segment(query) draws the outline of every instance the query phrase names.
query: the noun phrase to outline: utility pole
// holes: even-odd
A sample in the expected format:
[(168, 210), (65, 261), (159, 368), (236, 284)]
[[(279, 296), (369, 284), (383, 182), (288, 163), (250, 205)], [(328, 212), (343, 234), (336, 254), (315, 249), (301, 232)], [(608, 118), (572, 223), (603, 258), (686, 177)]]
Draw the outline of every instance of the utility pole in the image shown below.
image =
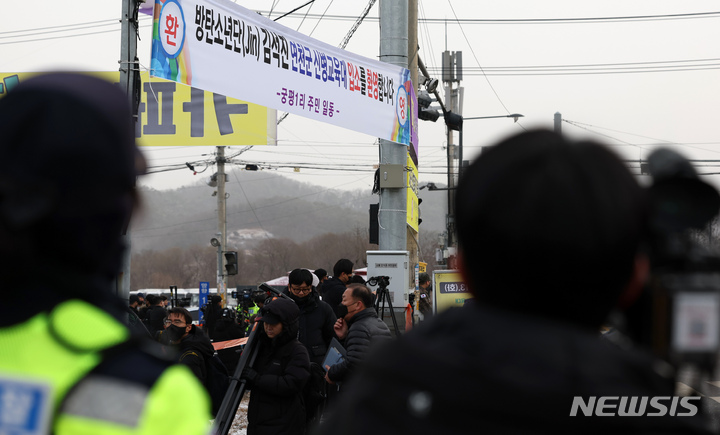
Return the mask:
[[(447, 139), (447, 159), (448, 195), (447, 199), (448, 207), (448, 211), (446, 219), (447, 237), (447, 247), (451, 252), (456, 243), (454, 210), (455, 211), (455, 190), (457, 176), (455, 164), (458, 158), (457, 147), (454, 143), (454, 135), (453, 131), (446, 123)], [(459, 89), (453, 89), (453, 82), (459, 82), (462, 78), (462, 52), (457, 52), (443, 51), (442, 77), (445, 88), (445, 105), (448, 111), (456, 114), (460, 114), (459, 107), (459, 99), (456, 98), (456, 93)], [(447, 265), (451, 266), (450, 261)]]
[(225, 272), (225, 260), (223, 255), (226, 250), (226, 197), (225, 184), (226, 180), (225, 169), (225, 146), (217, 146), (217, 197), (218, 219), (218, 231), (220, 239), (220, 250), (222, 254), (218, 256), (218, 275), (217, 288), (218, 294), (223, 298), (222, 305), (226, 307), (227, 295), (227, 275)]
[[(412, 82), (416, 92), (418, 84), (418, 42), (417, 33), (418, 11), (418, 0), (408, 0), (408, 49), (409, 59), (408, 68), (410, 72)], [(419, 226), (417, 234), (410, 225), (406, 225), (406, 230), (407, 234), (406, 239), (407, 246), (406, 249), (409, 253), (410, 264), (415, 265), (419, 265)], [(410, 276), (412, 283), (408, 283), (408, 287), (414, 287), (415, 277)], [(419, 167), (421, 157), (417, 156), (418, 161), (417, 166)], [(416, 269), (410, 268), (414, 271)]]
[[(123, 0), (122, 5), (121, 32), (121, 56), (119, 61), (120, 67), (120, 85), (127, 94), (129, 99), (133, 118), (133, 127), (138, 123), (138, 108), (140, 100), (140, 81), (139, 60), (137, 56), (137, 39), (139, 26), (138, 17), (139, 6), (144, 0)], [(130, 234), (130, 222), (127, 222), (122, 236), (126, 247), (123, 257), (122, 270), (116, 281), (116, 294), (122, 299), (127, 300), (130, 290), (131, 239)]]
[[(380, 0), (380, 61), (406, 68), (408, 67), (408, 0)], [(406, 224), (407, 220), (406, 187), (401, 188), (382, 188), (380, 196), (380, 206), (378, 214), (379, 230), (379, 250), (407, 250), (407, 235)], [(407, 155), (407, 146), (380, 138), (380, 164), (392, 164), (405, 166)]]
[(562, 121), (562, 117), (560, 113), (558, 112), (557, 111), (554, 115), (554, 132), (558, 134), (562, 134), (562, 127), (561, 123)]

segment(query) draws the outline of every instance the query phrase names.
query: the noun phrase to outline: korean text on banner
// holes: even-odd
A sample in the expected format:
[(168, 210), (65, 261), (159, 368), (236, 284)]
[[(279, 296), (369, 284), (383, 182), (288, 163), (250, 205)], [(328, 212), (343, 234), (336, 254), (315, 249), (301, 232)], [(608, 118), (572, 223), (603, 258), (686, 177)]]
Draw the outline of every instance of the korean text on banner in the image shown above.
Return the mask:
[(467, 286), (463, 281), (459, 272), (455, 270), (441, 270), (433, 272), (434, 295), (433, 296), (433, 307), (436, 313), (443, 311), (448, 308), (453, 307), (463, 306), (467, 300), (473, 297)]
[(155, 0), (151, 69), (151, 75), (328, 123), (410, 146), (417, 117), (415, 92), (407, 69), (360, 56), (311, 38), (285, 27), (227, 0)]
[[(147, 72), (141, 72), (141, 96), (135, 135), (140, 146), (217, 146), (276, 145), (276, 110), (271, 109), (198, 89), (180, 85), (174, 82), (156, 79), (151, 82)], [(15, 85), (41, 73), (0, 73), (0, 97), (11, 91)], [(87, 72), (87, 74), (97, 76), (114, 83), (118, 83), (120, 72)]]

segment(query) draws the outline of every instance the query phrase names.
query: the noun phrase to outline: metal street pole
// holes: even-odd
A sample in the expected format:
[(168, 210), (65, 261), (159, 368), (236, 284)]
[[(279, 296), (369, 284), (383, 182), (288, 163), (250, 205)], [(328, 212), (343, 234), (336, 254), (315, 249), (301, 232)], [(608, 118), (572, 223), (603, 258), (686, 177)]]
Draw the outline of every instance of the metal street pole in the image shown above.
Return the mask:
[[(447, 148), (447, 169), (448, 191), (447, 200), (448, 208), (446, 220), (447, 233), (447, 248), (455, 247), (455, 225), (454, 221), (455, 199), (455, 194), (453, 190), (455, 187), (455, 157), (456, 147), (454, 144), (454, 137), (453, 130), (446, 126)], [(454, 107), (454, 99), (451, 81), (446, 82), (445, 95), (445, 104), (451, 111)]]
[[(140, 97), (140, 80), (139, 61), (137, 55), (138, 15), (139, 6), (142, 0), (123, 0), (122, 5), (121, 32), (121, 38), (120, 77), (120, 85), (128, 95), (133, 117), (133, 125), (137, 124), (138, 108)], [(130, 290), (131, 264), (131, 249), (130, 222), (127, 222), (122, 237), (126, 247), (123, 257), (121, 272), (116, 280), (116, 293), (122, 300), (127, 300)]]
[[(456, 100), (456, 91), (458, 90), (453, 88), (453, 83), (461, 81), (462, 75), (462, 52), (457, 52), (443, 51), (442, 78), (445, 89), (445, 105), (443, 108), (443, 114), (445, 118), (447, 137), (447, 167), (448, 187), (446, 224), (447, 232), (447, 245), (448, 250), (455, 247), (456, 243), (454, 209), (455, 211), (455, 195), (453, 191), (455, 187), (457, 176), (455, 165), (457, 157), (457, 147), (454, 142), (454, 129), (449, 126), (447, 115), (451, 112), (457, 114), (462, 112), (459, 110), (460, 102)], [(448, 261), (448, 265), (452, 268), (452, 261)], [(450, 257), (454, 257), (451, 252)]]
[(562, 121), (562, 117), (560, 113), (558, 112), (557, 111), (554, 115), (554, 132), (558, 134), (562, 134), (562, 127), (561, 123)]
[[(418, 88), (418, 36), (417, 32), (418, 26), (418, 0), (408, 0), (408, 53), (409, 57), (408, 68), (410, 72), (411, 79), (416, 92)], [(415, 266), (419, 265), (420, 260), (419, 255), (419, 241), (420, 231), (419, 224), (417, 233), (410, 225), (406, 225), (406, 241), (407, 245), (406, 249), (409, 253), (411, 267), (411, 271), (415, 272)], [(414, 288), (417, 277), (411, 273), (408, 288)], [(419, 156), (416, 155), (417, 160), (417, 165), (419, 168)], [(405, 194), (409, 194), (408, 189)], [(412, 115), (409, 115), (410, 120)], [(412, 145), (417, 146), (417, 144)]]
[(225, 146), (217, 146), (217, 197), (218, 219), (218, 231), (220, 239), (220, 254), (218, 257), (218, 277), (217, 288), (218, 294), (223, 298), (222, 305), (226, 307), (227, 293), (227, 276), (225, 272), (225, 267), (224, 255), (222, 255), (226, 250), (226, 205), (225, 176)]
[[(380, 0), (380, 61), (407, 68), (408, 64), (408, 0)], [(382, 188), (380, 196), (380, 205), (378, 214), (379, 230), (379, 250), (407, 250), (407, 236), (406, 223), (407, 219), (406, 188)], [(380, 138), (380, 164), (392, 164), (406, 166), (407, 146)]]

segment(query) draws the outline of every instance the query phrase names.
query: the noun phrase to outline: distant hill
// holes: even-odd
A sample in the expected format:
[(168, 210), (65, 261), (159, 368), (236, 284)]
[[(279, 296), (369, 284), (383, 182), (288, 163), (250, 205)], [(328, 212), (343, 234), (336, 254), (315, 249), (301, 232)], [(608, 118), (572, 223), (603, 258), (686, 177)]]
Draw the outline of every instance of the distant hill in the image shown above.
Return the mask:
[[(265, 237), (288, 238), (297, 242), (303, 242), (323, 233), (341, 233), (358, 229), (367, 230), (369, 218), (369, 204), (378, 202), (379, 196), (367, 191), (344, 191), (300, 182), (266, 171), (237, 171), (226, 184), (227, 200), (227, 231), (230, 246), (249, 246), (254, 241)], [(140, 188), (142, 199), (142, 209), (136, 216), (131, 229), (132, 251), (155, 250), (208, 244), (217, 231), (217, 197), (212, 195), (216, 190), (199, 180), (197, 185), (171, 190), (160, 191), (144, 187)], [(447, 191), (430, 191), (422, 190), (419, 195), (423, 200), (420, 210), (422, 219), (421, 230), (444, 231), (447, 202)]]

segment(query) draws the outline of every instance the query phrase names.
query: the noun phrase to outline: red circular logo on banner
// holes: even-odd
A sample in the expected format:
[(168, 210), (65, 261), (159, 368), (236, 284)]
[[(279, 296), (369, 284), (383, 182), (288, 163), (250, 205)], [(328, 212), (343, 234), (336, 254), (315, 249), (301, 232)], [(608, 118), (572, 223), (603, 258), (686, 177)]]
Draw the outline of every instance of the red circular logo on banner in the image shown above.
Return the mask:
[(185, 30), (185, 22), (182, 8), (176, 0), (167, 0), (162, 7), (158, 23), (158, 34), (163, 50), (169, 58), (176, 58), (182, 50), (184, 42)]
[(399, 124), (404, 127), (407, 122), (408, 116), (408, 105), (407, 92), (404, 86), (400, 86), (398, 90), (397, 96), (396, 107), (396, 112)]

